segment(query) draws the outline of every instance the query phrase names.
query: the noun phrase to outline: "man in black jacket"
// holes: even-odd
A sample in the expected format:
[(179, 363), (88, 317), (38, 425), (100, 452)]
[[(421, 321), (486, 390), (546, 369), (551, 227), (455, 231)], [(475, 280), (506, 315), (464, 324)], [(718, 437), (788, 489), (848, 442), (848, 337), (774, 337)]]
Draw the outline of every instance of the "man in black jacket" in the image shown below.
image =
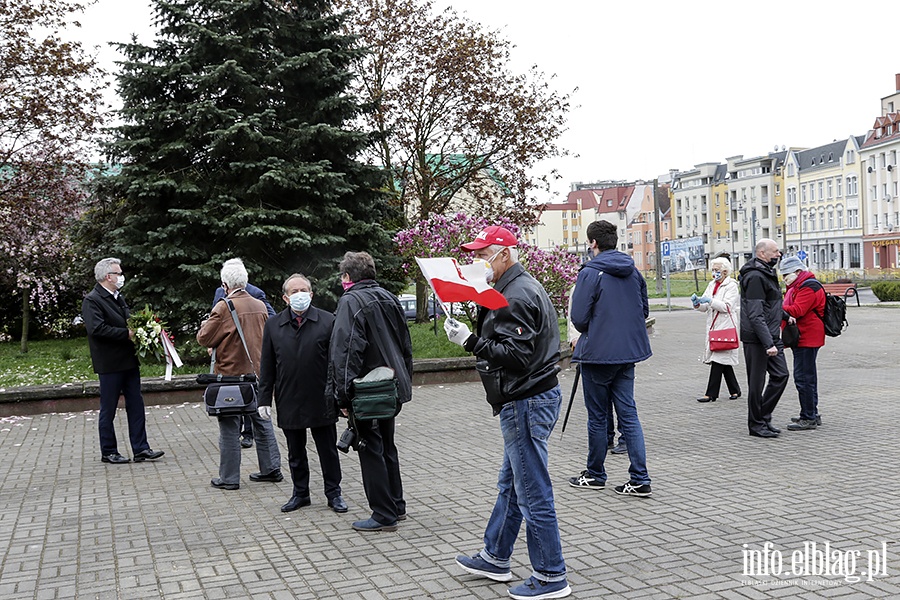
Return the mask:
[(337, 513), (345, 513), (349, 509), (342, 498), (340, 461), (337, 448), (336, 411), (333, 402), (326, 401), (325, 392), (328, 363), (328, 349), (335, 316), (310, 305), (313, 295), (309, 280), (301, 274), (293, 274), (283, 283), (283, 298), (288, 307), (266, 322), (262, 341), (259, 412), (263, 418), (270, 419), (273, 396), (277, 409), (277, 422), (286, 438), (293, 489), (291, 498), (281, 508), (281, 512), (289, 512), (311, 504), (309, 485), (310, 474), (306, 449), (307, 438), (306, 430), (310, 429), (315, 443), (324, 481), (324, 490), (328, 506)]
[(563, 556), (548, 461), (548, 439), (558, 419), (562, 398), (557, 376), (560, 353), (560, 338), (556, 311), (543, 287), (518, 263), (517, 238), (505, 227), (491, 226), (478, 234), (475, 240), (461, 247), (486, 263), (486, 280), (502, 293), (510, 305), (496, 310), (479, 309), (476, 335), (464, 324), (449, 318), (444, 324), (448, 339), (475, 354), (477, 368), (494, 414), (499, 415), (504, 451), (498, 482), (499, 494), (485, 530), (483, 549), (473, 556), (458, 555), (456, 562), (466, 572), (497, 581), (511, 581), (510, 559), (523, 519), (527, 527), (527, 542), (533, 575), (519, 585), (509, 589), (511, 598), (561, 598), (571, 594)]
[[(347, 252), (339, 265), (344, 293), (338, 302), (330, 345), (329, 374), (325, 397), (332, 400), (345, 416), (349, 415), (354, 380), (381, 366), (386, 366), (394, 370), (398, 384), (397, 415), (403, 404), (411, 399), (412, 345), (404, 311), (397, 297), (383, 288), (375, 281), (376, 271), (373, 257), (365, 252)], [(406, 504), (403, 498), (401, 475), (397, 450), (394, 440), (395, 422), (395, 417), (356, 422), (357, 434), (366, 447), (358, 447), (363, 484), (372, 513), (369, 519), (353, 522), (353, 528), (359, 531), (395, 531), (399, 520), (406, 520)]]
[[(771, 424), (772, 414), (787, 385), (789, 376), (782, 342), (780, 336), (782, 316), (782, 294), (775, 268), (781, 254), (776, 243), (769, 238), (759, 240), (755, 248), (755, 258), (740, 269), (741, 307), (741, 328), (740, 335), (743, 345), (748, 381), (748, 427), (750, 436), (769, 438), (778, 437), (780, 430)], [(766, 385), (766, 373), (770, 379)]]
[(134, 331), (129, 329), (127, 322), (130, 312), (124, 298), (119, 292), (125, 281), (120, 259), (106, 257), (97, 263), (94, 270), (97, 283), (91, 292), (83, 299), (82, 316), (86, 328), (93, 369), (98, 374), (100, 391), (100, 407), (98, 423), (102, 462), (113, 464), (129, 463), (129, 459), (121, 455), (117, 449), (117, 441), (113, 423), (120, 394), (124, 396), (134, 462), (157, 459), (164, 455), (164, 451), (153, 451), (148, 444), (145, 427), (145, 409), (142, 396), (139, 364), (133, 341)]

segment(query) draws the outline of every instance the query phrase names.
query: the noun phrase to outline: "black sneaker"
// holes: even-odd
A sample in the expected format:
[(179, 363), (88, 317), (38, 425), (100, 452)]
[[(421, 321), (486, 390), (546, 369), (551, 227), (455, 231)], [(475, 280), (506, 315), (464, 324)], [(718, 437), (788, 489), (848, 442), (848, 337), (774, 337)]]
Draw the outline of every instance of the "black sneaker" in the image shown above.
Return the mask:
[[(822, 426), (821, 416), (817, 415), (816, 414), (815, 420), (817, 428), (818, 427)], [(800, 417), (799, 416), (795, 416), (790, 419), (793, 423), (796, 423), (800, 421)]]
[(619, 442), (618, 445), (611, 449), (609, 452), (616, 455), (621, 454), (627, 454), (627, 445), (623, 442)]
[(587, 470), (583, 470), (578, 477), (569, 478), (569, 485), (576, 488), (603, 489), (605, 486), (605, 482), (594, 478), (589, 475)]
[(618, 486), (614, 488), (615, 493), (621, 495), (644, 497), (648, 497), (652, 495), (651, 486), (648, 484), (639, 485), (629, 482), (621, 486)]

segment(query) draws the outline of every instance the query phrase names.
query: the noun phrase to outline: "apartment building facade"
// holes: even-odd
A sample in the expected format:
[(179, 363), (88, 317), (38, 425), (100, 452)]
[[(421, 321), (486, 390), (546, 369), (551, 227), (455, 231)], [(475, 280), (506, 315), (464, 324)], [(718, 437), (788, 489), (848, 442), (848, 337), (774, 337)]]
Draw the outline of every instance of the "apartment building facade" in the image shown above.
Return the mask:
[(865, 264), (877, 269), (895, 269), (900, 267), (900, 188), (900, 174), (897, 161), (900, 150), (900, 73), (895, 78), (896, 92), (881, 99), (881, 116), (876, 119), (872, 128), (867, 134), (859, 149), (860, 159), (860, 185), (862, 189), (864, 219), (863, 224), (863, 252)]
[(845, 270), (862, 268), (862, 219), (859, 184), (859, 145), (863, 137), (852, 136), (847, 139), (809, 149), (791, 149), (785, 158), (784, 181), (786, 199), (785, 248), (787, 253), (806, 256), (807, 264), (814, 270)]

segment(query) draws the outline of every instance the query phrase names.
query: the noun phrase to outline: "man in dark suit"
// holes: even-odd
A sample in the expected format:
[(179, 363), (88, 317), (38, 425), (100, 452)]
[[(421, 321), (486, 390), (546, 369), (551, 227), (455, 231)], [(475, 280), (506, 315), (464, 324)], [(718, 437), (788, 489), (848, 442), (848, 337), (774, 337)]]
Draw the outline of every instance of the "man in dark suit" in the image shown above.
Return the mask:
[(100, 409), (98, 422), (102, 462), (117, 464), (129, 463), (129, 459), (119, 454), (113, 423), (120, 395), (124, 395), (130, 438), (134, 462), (159, 459), (165, 452), (152, 450), (147, 441), (145, 426), (145, 409), (141, 392), (139, 364), (133, 341), (134, 331), (127, 328), (127, 322), (130, 312), (124, 298), (119, 292), (125, 281), (120, 259), (106, 257), (95, 265), (95, 276), (97, 283), (94, 288), (83, 300), (82, 315), (87, 330), (89, 347), (94, 371), (98, 374), (100, 387)]
[(324, 490), (328, 506), (337, 513), (346, 513), (348, 508), (341, 495), (341, 468), (337, 446), (337, 412), (333, 403), (325, 400), (329, 344), (335, 316), (310, 305), (313, 296), (309, 279), (299, 274), (292, 274), (283, 285), (283, 298), (288, 307), (266, 322), (262, 343), (259, 410), (260, 416), (270, 420), (273, 397), (277, 410), (277, 423), (285, 435), (293, 487), (292, 497), (281, 508), (282, 512), (289, 512), (311, 504), (309, 485), (310, 475), (306, 449), (307, 439), (306, 429), (310, 429), (315, 443), (324, 481)]

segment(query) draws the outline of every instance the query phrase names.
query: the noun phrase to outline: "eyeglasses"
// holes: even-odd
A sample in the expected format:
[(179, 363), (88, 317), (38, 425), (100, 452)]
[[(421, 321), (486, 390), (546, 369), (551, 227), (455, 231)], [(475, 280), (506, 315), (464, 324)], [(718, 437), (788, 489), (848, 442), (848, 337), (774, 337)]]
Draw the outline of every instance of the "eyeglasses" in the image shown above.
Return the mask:
[(120, 276), (118, 275), (123, 275), (123, 272), (121, 271), (117, 272), (109, 272), (110, 275), (115, 275)]

